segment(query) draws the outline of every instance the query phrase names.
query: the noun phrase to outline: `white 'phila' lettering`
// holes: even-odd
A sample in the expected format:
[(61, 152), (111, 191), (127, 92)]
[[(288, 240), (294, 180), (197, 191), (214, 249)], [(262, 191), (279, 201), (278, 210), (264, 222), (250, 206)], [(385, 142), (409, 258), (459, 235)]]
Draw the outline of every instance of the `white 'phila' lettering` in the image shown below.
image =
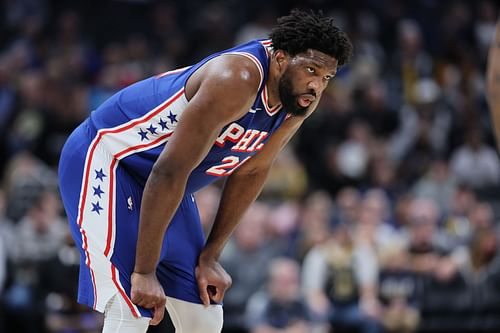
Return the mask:
[(234, 151), (245, 152), (248, 148), (248, 147), (260, 132), (259, 130), (252, 129), (248, 129), (245, 133), (240, 139), (237, 144), (232, 147), (231, 150)]
[(220, 147), (224, 147), (227, 140), (237, 144), (231, 148), (232, 151), (239, 152), (252, 152), (256, 151), (261, 150), (264, 145), (263, 143), (264, 139), (268, 136), (268, 132), (262, 131), (255, 129), (249, 129), (245, 130), (242, 126), (236, 123), (233, 123), (228, 126), (220, 136), (216, 139), (215, 144)]
[(232, 142), (237, 142), (243, 134), (244, 134), (245, 130), (242, 126), (236, 123), (231, 123), (226, 129), (220, 136), (216, 139), (215, 144), (219, 146), (219, 147), (223, 147), (225, 145), (225, 141), (228, 140)]

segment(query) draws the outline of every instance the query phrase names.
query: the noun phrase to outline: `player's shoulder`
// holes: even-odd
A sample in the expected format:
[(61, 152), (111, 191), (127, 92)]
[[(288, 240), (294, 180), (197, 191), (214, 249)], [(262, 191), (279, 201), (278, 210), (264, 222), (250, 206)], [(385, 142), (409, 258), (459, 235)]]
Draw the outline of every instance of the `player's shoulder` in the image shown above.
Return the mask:
[(208, 83), (211, 90), (223, 90), (225, 93), (225, 97), (237, 98), (238, 93), (254, 96), (260, 89), (265, 81), (267, 68), (263, 67), (259, 48), (263, 49), (259, 41), (255, 40), (247, 43), (242, 44), (216, 54), (212, 57), (199, 68), (196, 71), (188, 81), (188, 91), (198, 91), (198, 87), (205, 86), (204, 83)]
[(233, 54), (223, 54), (220, 56), (213, 59), (205, 65), (204, 72), (204, 79), (212, 81), (214, 83), (227, 84), (234, 85), (235, 88), (243, 86), (258, 88), (262, 82), (263, 78), (263, 74), (252, 60), (246, 57)]
[(226, 69), (227, 73), (233, 73), (239, 78), (245, 80), (249, 80), (257, 78), (261, 84), (265, 78), (268, 65), (269, 51), (270, 40), (261, 40), (255, 39), (243, 44), (241, 44), (223, 52), (208, 65), (214, 67), (216, 71), (220, 73), (221, 67)]

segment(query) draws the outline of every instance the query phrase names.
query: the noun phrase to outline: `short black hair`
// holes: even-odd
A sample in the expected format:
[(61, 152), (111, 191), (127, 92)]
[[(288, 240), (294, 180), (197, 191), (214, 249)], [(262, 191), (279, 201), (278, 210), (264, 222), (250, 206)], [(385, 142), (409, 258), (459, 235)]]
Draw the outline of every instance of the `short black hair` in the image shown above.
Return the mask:
[(333, 57), (338, 60), (338, 65), (341, 66), (349, 62), (352, 52), (353, 46), (346, 33), (335, 26), (332, 18), (324, 16), (322, 12), (308, 11), (293, 9), (289, 15), (278, 18), (277, 24), (271, 31), (270, 37), (274, 50), (282, 50), (293, 56), (311, 49), (317, 50)]

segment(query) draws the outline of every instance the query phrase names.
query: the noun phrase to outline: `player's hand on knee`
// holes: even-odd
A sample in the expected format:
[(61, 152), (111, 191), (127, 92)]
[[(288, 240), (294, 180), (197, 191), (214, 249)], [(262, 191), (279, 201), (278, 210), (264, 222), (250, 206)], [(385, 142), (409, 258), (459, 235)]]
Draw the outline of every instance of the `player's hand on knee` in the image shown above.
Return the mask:
[(157, 278), (155, 273), (146, 274), (142, 274), (134, 272), (131, 277), (131, 299), (133, 303), (148, 309), (153, 309), (153, 317), (150, 322), (151, 325), (156, 325), (160, 323), (164, 316), (166, 297), (163, 289)]
[(232, 280), (228, 273), (224, 270), (217, 260), (213, 259), (200, 259), (198, 265), (196, 268), (196, 275), (201, 299), (204, 305), (209, 306), (210, 302), (221, 303), (226, 291), (232, 284)]

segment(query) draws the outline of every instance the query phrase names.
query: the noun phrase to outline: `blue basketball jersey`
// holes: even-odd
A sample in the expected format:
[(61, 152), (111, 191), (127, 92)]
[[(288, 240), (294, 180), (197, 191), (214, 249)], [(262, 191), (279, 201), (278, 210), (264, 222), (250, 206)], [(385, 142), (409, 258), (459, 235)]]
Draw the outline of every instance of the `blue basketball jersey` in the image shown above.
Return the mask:
[[(205, 239), (192, 193), (220, 177), (228, 176), (261, 149), (274, 131), (280, 126), (286, 117), (286, 113), (277, 106), (269, 109), (266, 85), (269, 65), (270, 41), (256, 40), (210, 56), (195, 65), (164, 73), (136, 83), (116, 93), (91, 114), (69, 137), (61, 154), (59, 169), (61, 193), (73, 237), (81, 253), (79, 288), (79, 302), (103, 312), (109, 299), (119, 292), (135, 316), (151, 316), (151, 311), (135, 305), (130, 298), (131, 283), (130, 278), (133, 271), (143, 189), (154, 163), (172, 135), (186, 108), (188, 101), (184, 93), (186, 82), (193, 73), (209, 60), (223, 54), (246, 57), (254, 62), (261, 75), (261, 83), (254, 103), (245, 115), (222, 129), (208, 154), (190, 175), (184, 197), (169, 225), (162, 246), (160, 261), (156, 273), (166, 295), (190, 302), (200, 303), (195, 271), (198, 256), (204, 245)], [(210, 112), (218, 105), (209, 105), (206, 112)], [(229, 91), (226, 98), (232, 98)]]
[[(255, 63), (261, 75), (261, 83), (254, 104), (244, 116), (223, 128), (216, 141), (204, 160), (194, 169), (188, 181), (186, 192), (192, 193), (222, 176), (230, 175), (233, 171), (261, 149), (274, 131), (278, 128), (287, 115), (280, 107), (270, 108), (267, 102), (267, 89), (265, 84), (267, 80), (270, 50), (270, 40), (255, 40), (245, 44), (211, 55), (195, 65), (164, 73), (136, 83), (122, 90), (110, 98), (96, 110), (92, 112), (89, 120), (97, 132), (97, 137), (109, 150), (112, 155), (119, 160), (120, 165), (133, 175), (141, 183), (145, 183), (154, 163), (172, 134), (188, 102), (184, 92), (186, 83), (192, 74), (210, 59), (225, 54), (247, 57)], [(208, 112), (218, 106), (214, 105), (206, 107)], [(229, 91), (227, 98), (231, 98)]]

